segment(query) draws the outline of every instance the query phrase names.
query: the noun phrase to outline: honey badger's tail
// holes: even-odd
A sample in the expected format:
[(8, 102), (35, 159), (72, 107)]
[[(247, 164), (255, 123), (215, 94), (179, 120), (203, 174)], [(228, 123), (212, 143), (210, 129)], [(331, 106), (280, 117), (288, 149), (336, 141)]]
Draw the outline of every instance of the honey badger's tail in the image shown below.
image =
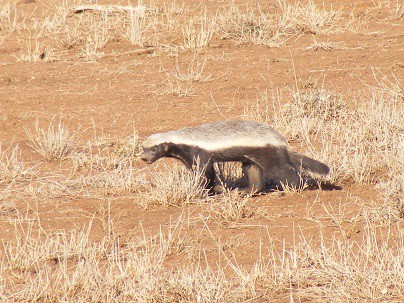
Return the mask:
[(328, 174), (330, 170), (328, 166), (318, 161), (293, 151), (289, 150), (289, 155), (292, 162), (297, 167), (301, 167), (305, 170), (313, 173), (322, 175), (326, 175)]

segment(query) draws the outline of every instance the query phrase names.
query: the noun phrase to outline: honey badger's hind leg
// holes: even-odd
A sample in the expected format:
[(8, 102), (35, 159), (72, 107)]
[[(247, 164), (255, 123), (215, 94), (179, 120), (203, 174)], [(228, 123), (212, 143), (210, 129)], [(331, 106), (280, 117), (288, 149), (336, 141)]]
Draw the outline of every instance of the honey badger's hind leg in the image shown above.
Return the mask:
[(266, 166), (265, 167), (265, 171), (268, 175), (269, 183), (269, 189), (282, 190), (287, 186), (293, 188), (299, 188), (301, 185), (301, 181), (300, 170), (290, 158), (287, 149), (279, 149), (274, 153), (270, 154), (266, 160), (262, 165)]
[(301, 180), (299, 173), (299, 170), (291, 160), (286, 149), (282, 148), (267, 148), (267, 149), (254, 154), (248, 155), (248, 158), (260, 168), (262, 172), (262, 179), (266, 190), (282, 190), (284, 185), (296, 188), (300, 186)]
[(214, 162), (210, 161), (205, 165), (204, 172), (204, 174), (206, 179), (206, 183), (205, 187), (209, 192), (209, 194), (214, 194), (215, 192), (215, 172), (214, 168), (213, 163)]
[(301, 178), (297, 170), (293, 168), (293, 167), (289, 165), (284, 165), (274, 164), (266, 168), (267, 180), (267, 186), (268, 190), (283, 190), (285, 186), (292, 188), (299, 188), (301, 185)]
[(243, 190), (248, 194), (257, 194), (265, 190), (265, 185), (263, 177), (263, 173), (261, 167), (257, 165), (253, 162), (245, 162), (242, 167), (243, 173), (246, 178), (248, 183), (247, 187)]

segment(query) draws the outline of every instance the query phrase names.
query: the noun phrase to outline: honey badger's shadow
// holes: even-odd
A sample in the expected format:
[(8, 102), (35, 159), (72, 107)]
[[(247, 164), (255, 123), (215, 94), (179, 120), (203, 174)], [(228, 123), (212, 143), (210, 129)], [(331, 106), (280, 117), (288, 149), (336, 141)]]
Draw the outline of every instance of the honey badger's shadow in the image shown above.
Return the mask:
[[(247, 178), (243, 173), (241, 162), (216, 162), (214, 166), (216, 176), (214, 189), (211, 194), (221, 194), (225, 189), (234, 190), (238, 189), (242, 190), (248, 188), (248, 182)], [(337, 190), (342, 190), (342, 187), (334, 185), (331, 182), (316, 178), (308, 174), (302, 175), (301, 178), (301, 183), (297, 186), (290, 187), (287, 183), (282, 186), (278, 183), (274, 182), (270, 175), (263, 175), (265, 188), (261, 193), (288, 190), (313, 190), (320, 189), (328, 191)]]

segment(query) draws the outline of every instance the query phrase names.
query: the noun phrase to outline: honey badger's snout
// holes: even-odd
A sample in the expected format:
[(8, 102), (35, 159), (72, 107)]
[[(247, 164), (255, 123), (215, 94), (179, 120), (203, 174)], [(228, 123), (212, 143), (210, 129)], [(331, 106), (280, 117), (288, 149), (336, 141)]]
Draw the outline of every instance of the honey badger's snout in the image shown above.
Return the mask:
[(141, 160), (145, 161), (148, 164), (150, 164), (157, 160), (157, 159), (161, 157), (161, 155), (159, 155), (159, 148), (156, 146), (152, 146), (154, 147), (143, 147), (143, 152), (141, 156), (140, 155)]
[(148, 153), (143, 152), (141, 156), (140, 155), (140, 159), (148, 163), (149, 162), (149, 158), (147, 154)]
[(143, 150), (143, 152), (140, 157), (140, 159), (144, 161), (149, 164), (153, 163), (152, 162), (151, 159), (152, 161), (152, 156), (147, 151)]

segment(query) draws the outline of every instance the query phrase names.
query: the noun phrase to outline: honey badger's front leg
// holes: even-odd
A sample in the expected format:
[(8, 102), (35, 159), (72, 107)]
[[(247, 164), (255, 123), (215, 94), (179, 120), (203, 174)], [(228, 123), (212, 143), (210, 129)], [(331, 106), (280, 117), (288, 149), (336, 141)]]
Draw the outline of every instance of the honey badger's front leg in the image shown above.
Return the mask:
[(205, 189), (209, 190), (210, 193), (214, 193), (215, 179), (215, 171), (213, 162), (210, 158), (209, 154), (200, 151), (197, 156), (194, 156), (192, 165), (185, 165), (190, 169), (194, 171), (195, 170), (199, 170), (200, 175), (205, 177)]

